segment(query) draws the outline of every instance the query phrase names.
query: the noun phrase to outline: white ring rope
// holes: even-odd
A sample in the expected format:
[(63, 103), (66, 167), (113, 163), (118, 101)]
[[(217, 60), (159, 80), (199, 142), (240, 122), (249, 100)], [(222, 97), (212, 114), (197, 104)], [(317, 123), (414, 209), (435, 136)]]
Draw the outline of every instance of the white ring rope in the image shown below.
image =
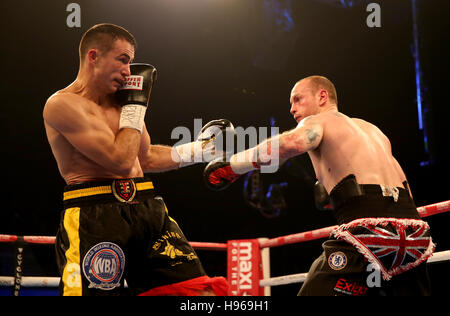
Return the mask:
[[(22, 277), (20, 285), (23, 287), (36, 287), (51, 288), (58, 287), (60, 282), (60, 277), (46, 277), (32, 276)], [(8, 287), (14, 285), (14, 277), (10, 277), (0, 276), (0, 287)], [(127, 287), (126, 279), (124, 286)]]
[[(22, 287), (45, 287), (43, 288), (52, 287), (59, 287), (60, 277), (29, 277), (31, 276), (25, 277), (25, 276), (21, 278), (21, 283), (20, 283)], [(14, 277), (9, 277), (1, 276), (0, 279), (0, 287), (6, 287), (13, 286), (14, 284)]]

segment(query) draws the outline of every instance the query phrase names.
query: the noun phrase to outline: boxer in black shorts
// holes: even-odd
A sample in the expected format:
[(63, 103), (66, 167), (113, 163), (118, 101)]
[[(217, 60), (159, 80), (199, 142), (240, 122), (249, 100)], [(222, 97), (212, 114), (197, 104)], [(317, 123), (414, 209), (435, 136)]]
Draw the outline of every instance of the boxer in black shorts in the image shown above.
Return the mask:
[(216, 145), (219, 134), (232, 130), (231, 122), (221, 119), (207, 123), (195, 141), (171, 147), (152, 144), (144, 119), (149, 103), (151, 91), (156, 78), (156, 68), (150, 65), (132, 63), (136, 47), (136, 41), (132, 34), (120, 26), (105, 23), (93, 26), (82, 37), (79, 48), (80, 66), (78, 74), (74, 82), (51, 96), (46, 103), (43, 114), (47, 137), (61, 174), (67, 184), (64, 200), (65, 209), (62, 215), (60, 230), (56, 242), (58, 261), (61, 272), (61, 294), (66, 295), (120, 295), (125, 277), (132, 294), (161, 295), (227, 295), (227, 284), (225, 278), (210, 278), (206, 276), (196, 254), (189, 245), (175, 221), (169, 217), (162, 200), (154, 196), (152, 183), (142, 179), (145, 173), (153, 173), (176, 169), (200, 162), (206, 162), (223, 153)]
[(428, 224), (421, 220), (407, 187), (388, 188), (378, 185), (358, 185), (354, 175), (349, 175), (339, 182), (331, 192), (330, 197), (335, 218), (340, 226), (333, 231), (331, 239), (323, 243), (323, 253), (311, 266), (308, 276), (298, 295), (349, 295), (428, 296), (431, 292), (430, 284), (424, 263), (431, 255), (434, 249)]
[[(433, 252), (434, 246), (431, 240), (428, 224), (419, 219), (404, 172), (393, 155), (390, 140), (376, 126), (362, 119), (351, 118), (338, 111), (338, 99), (334, 83), (322, 76), (310, 76), (295, 83), (290, 95), (291, 114), (298, 123), (297, 127), (267, 140), (257, 146), (231, 156), (229, 162), (211, 161), (204, 170), (204, 177), (208, 186), (214, 190), (225, 189), (241, 175), (258, 168), (264, 173), (265, 166), (283, 162), (297, 155), (308, 153), (319, 183), (323, 186), (322, 196), (329, 195), (333, 203), (335, 216), (340, 226), (333, 233), (334, 239), (323, 243), (324, 253), (314, 263), (306, 281), (300, 291), (300, 295), (369, 295), (429, 295), (425, 261)], [(369, 274), (366, 270), (369, 263), (378, 269), (382, 282), (378, 285), (366, 282)]]
[[(60, 289), (61, 295), (117, 295), (125, 293), (123, 289), (125, 278), (132, 295), (144, 294), (151, 289), (175, 283), (181, 284), (180, 289), (188, 280), (192, 283), (207, 276), (195, 252), (189, 244), (175, 220), (171, 218), (161, 197), (155, 195), (152, 182), (143, 178), (93, 182), (66, 186), (64, 194), (64, 210), (59, 231), (57, 235), (57, 260), (62, 279)], [(210, 287), (216, 286), (212, 281)], [(187, 294), (189, 287), (185, 286)], [(80, 273), (76, 273), (79, 266)]]

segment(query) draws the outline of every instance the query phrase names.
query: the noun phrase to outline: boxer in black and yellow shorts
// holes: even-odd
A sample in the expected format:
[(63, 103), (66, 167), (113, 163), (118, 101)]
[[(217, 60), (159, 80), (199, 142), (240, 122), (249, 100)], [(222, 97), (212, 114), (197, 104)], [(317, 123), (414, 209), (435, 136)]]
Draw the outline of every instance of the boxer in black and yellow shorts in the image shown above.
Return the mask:
[(57, 261), (61, 276), (60, 291), (61, 295), (124, 295), (124, 280), (126, 279), (130, 293), (134, 295), (142, 294), (152, 289), (206, 277), (205, 272), (195, 252), (188, 242), (176, 222), (171, 218), (161, 197), (155, 195), (152, 182), (144, 178), (138, 178), (99, 182), (92, 182), (66, 186), (64, 194), (64, 209), (56, 241)]

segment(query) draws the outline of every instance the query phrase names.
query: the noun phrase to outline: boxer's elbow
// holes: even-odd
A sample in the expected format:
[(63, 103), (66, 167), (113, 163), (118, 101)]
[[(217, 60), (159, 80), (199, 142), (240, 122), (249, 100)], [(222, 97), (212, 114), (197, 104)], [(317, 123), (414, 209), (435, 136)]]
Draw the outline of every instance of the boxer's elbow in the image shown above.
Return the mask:
[(302, 154), (308, 151), (307, 141), (302, 135), (294, 130), (289, 132), (285, 134), (281, 141), (280, 146), (280, 154), (289, 158), (298, 155)]
[(116, 174), (127, 177), (133, 170), (134, 167), (135, 169), (136, 161), (137, 157), (125, 152), (113, 152), (111, 156), (110, 157), (108, 164), (109, 169)]
[(287, 133), (287, 138), (286, 142), (289, 146), (290, 151), (298, 154), (302, 154), (315, 149), (319, 146), (322, 140), (323, 136), (323, 130), (321, 126), (316, 124), (314, 125), (297, 128)]
[(283, 134), (280, 145), (280, 154), (286, 158), (289, 158), (298, 155), (300, 155), (317, 148), (322, 140), (322, 134), (321, 129), (312, 129), (314, 128), (302, 129), (298, 128)]
[(157, 167), (155, 163), (155, 160), (156, 156), (153, 150), (152, 149), (152, 145), (150, 145), (147, 150), (144, 151), (139, 153), (138, 156), (139, 163), (141, 167), (144, 172), (153, 172), (155, 171)]
[(148, 156), (143, 159), (141, 158), (140, 157), (139, 162), (141, 167), (144, 172), (159, 172), (159, 167), (154, 159), (153, 159), (149, 156)]
[(139, 161), (141, 167), (144, 172), (150, 172), (154, 173), (163, 172), (179, 168), (180, 163), (178, 154), (176, 152), (172, 147), (160, 145), (150, 145), (149, 149), (145, 152), (138, 155)]
[(120, 160), (114, 161), (112, 165), (111, 166), (112, 171), (116, 174), (126, 177), (130, 174), (131, 174), (135, 165), (135, 163), (134, 161), (130, 161), (127, 159), (125, 160)]
[(279, 159), (283, 161), (295, 156), (302, 154), (302, 153), (299, 149), (299, 148), (293, 141), (291, 137), (287, 137), (285, 138), (280, 140), (279, 157)]
[(136, 165), (139, 148), (139, 144), (140, 136), (135, 130), (129, 129), (122, 129), (116, 137), (115, 141), (109, 146), (105, 148), (106, 153), (109, 154), (109, 160), (113, 169), (116, 173), (125, 174), (129, 174)]

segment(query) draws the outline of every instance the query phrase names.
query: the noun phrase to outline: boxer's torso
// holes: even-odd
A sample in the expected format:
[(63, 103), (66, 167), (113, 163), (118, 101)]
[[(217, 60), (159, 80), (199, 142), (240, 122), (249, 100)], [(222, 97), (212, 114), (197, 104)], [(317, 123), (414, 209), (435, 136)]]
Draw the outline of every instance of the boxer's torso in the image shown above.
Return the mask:
[[(76, 148), (65, 138), (63, 134), (45, 122), (45, 126), (48, 140), (55, 158), (60, 172), (67, 184), (71, 184), (90, 181), (117, 178), (130, 178), (144, 176), (137, 157), (134, 166), (126, 176), (117, 174), (100, 165), (83, 154), (80, 150)], [(111, 102), (106, 102), (100, 105), (90, 100), (72, 92), (70, 88), (66, 88), (55, 93), (52, 97), (56, 96), (74, 104), (79, 108), (80, 112), (88, 121), (91, 120), (92, 124), (96, 124), (96, 128), (100, 129), (104, 132), (111, 133), (113, 138), (119, 130), (119, 122), (121, 107)], [(96, 144), (89, 144), (90, 140), (87, 136), (85, 140), (87, 146), (96, 146)], [(65, 122), (70, 128), (71, 122)], [(72, 119), (77, 120), (77, 116)]]
[(398, 164), (392, 156), (390, 143), (387, 137), (375, 126), (367, 122), (360, 119), (350, 118), (341, 113), (332, 111), (334, 112), (325, 112), (315, 116), (323, 126), (323, 137), (320, 145), (316, 150), (308, 152), (318, 179), (325, 187), (329, 193), (338, 182), (349, 174), (354, 174), (359, 184), (380, 184), (401, 187), (403, 186), (402, 182), (405, 181), (403, 172)]

